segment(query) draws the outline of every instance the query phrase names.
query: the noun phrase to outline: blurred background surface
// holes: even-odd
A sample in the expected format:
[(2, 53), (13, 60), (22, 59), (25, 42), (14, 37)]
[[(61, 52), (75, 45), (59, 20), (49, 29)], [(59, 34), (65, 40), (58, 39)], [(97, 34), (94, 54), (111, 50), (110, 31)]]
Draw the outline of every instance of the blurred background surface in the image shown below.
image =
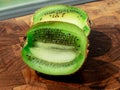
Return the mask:
[(0, 0), (0, 20), (3, 20), (16, 17), (25, 15), (30, 14), (31, 14), (37, 9), (48, 5), (59, 4), (75, 5), (81, 4), (89, 2), (95, 1), (97, 0)]

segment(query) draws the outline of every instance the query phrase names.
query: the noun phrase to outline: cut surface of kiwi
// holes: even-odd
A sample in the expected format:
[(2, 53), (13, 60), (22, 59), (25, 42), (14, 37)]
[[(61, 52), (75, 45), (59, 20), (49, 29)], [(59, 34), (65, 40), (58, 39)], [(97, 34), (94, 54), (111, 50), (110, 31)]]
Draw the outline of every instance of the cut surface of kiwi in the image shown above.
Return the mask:
[(33, 24), (35, 24), (39, 22), (50, 21), (59, 21), (68, 22), (76, 25), (82, 29), (83, 30), (84, 30), (86, 36), (88, 36), (90, 32), (90, 28), (88, 22), (89, 24), (88, 19), (89, 21), (88, 16), (85, 11), (79, 8), (73, 7), (74, 6), (62, 5), (51, 5), (53, 6), (48, 6), (37, 10), (33, 16)]
[(40, 22), (34, 25), (28, 30), (27, 35), (27, 39), (25, 44), (22, 50), (22, 56), (24, 61), (28, 66), (37, 71), (45, 74), (52, 75), (67, 75), (71, 74), (75, 72), (81, 67), (84, 62), (86, 57), (87, 45), (87, 38), (84, 33), (80, 28), (73, 24), (65, 22), (55, 21), (49, 21), (47, 22)]

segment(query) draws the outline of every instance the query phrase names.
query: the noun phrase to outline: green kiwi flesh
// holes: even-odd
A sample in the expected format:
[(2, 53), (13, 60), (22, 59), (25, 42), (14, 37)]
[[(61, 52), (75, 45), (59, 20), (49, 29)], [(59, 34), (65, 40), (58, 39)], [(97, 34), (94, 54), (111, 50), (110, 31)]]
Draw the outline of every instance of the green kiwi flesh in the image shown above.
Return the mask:
[(84, 62), (86, 57), (87, 43), (87, 38), (81, 29), (75, 25), (70, 23), (57, 21), (50, 21), (46, 22), (40, 22), (32, 26), (27, 33), (27, 37), (26, 42), (23, 48), (22, 49), (22, 56), (23, 60), (28, 66), (37, 71), (45, 74), (52, 75), (67, 75), (71, 74), (75, 72), (82, 66)]
[(82, 10), (82, 9), (71, 6), (65, 5), (51, 5), (53, 6), (48, 6), (40, 9), (36, 11), (34, 15), (33, 16), (33, 24), (35, 24), (39, 22), (50, 21), (59, 21), (68, 22), (76, 25), (82, 29), (83, 30), (84, 30), (86, 36), (88, 36), (90, 32), (89, 22), (87, 21), (89, 21), (88, 16), (85, 11)]

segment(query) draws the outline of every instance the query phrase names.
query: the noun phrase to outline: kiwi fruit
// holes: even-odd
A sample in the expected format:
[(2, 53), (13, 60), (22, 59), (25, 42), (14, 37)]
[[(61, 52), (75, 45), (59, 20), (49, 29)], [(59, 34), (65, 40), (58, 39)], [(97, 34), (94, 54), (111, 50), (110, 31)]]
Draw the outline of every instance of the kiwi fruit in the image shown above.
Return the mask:
[(33, 16), (31, 23), (32, 23), (30, 28), (29, 28), (26, 36), (26, 40), (22, 49), (22, 56), (23, 60), (26, 64), (37, 72), (49, 75), (54, 75), (52, 76), (59, 75), (69, 75), (74, 73), (79, 70), (82, 66), (87, 56), (88, 51), (87, 48), (89, 44), (88, 43), (88, 36), (90, 32), (90, 24), (89, 19), (87, 13), (83, 10), (72, 6), (64, 5), (51, 5), (53, 6), (48, 6), (37, 10)]
[(83, 10), (79, 8), (67, 5), (53, 5), (51, 6), (44, 7), (42, 8), (37, 10), (33, 16), (32, 20), (32, 24), (35, 24), (39, 22), (50, 21), (59, 21), (71, 23), (76, 25), (83, 30), (86, 36), (88, 36), (90, 32), (90, 28), (89, 25), (90, 27), (89, 19), (87, 13)]
[(22, 57), (24, 62), (30, 67), (36, 71), (37, 71), (44, 74), (51, 75), (67, 75), (71, 74), (75, 72), (80, 68), (81, 68), (85, 60), (87, 53), (87, 44), (88, 46), (87, 38), (84, 33), (82, 29), (75, 25), (67, 22), (57, 21), (48, 21), (46, 22), (40, 22), (36, 24), (32, 25), (32, 27), (30, 27), (27, 33), (26, 39), (26, 43), (24, 45), (22, 49)]

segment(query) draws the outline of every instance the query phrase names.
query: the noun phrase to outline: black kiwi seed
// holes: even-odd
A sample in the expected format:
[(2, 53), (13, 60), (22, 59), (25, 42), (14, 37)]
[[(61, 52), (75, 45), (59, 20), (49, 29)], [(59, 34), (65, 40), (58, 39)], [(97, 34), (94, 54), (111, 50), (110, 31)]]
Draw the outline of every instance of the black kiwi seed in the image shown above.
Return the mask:
[(77, 46), (80, 47), (80, 45)]
[(38, 19), (41, 20), (42, 20), (42, 18)]

